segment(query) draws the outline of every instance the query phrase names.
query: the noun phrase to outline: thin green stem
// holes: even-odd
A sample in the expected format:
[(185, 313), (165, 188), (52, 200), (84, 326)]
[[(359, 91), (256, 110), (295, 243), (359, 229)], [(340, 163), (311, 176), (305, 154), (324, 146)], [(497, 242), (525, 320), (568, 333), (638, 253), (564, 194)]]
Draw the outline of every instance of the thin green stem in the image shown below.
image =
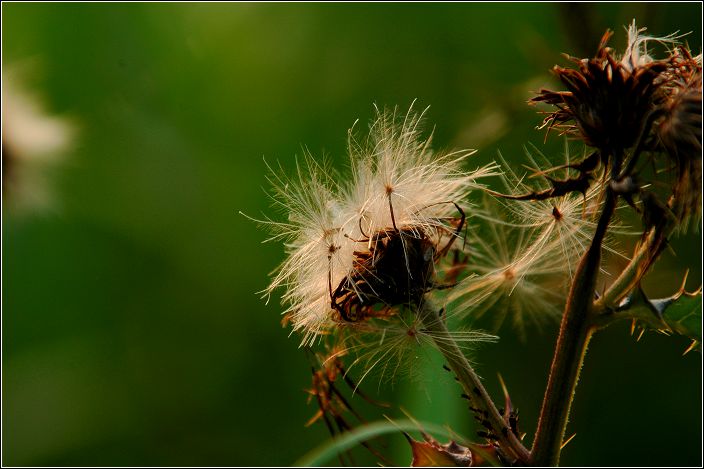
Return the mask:
[(622, 271), (616, 279), (603, 294), (594, 304), (594, 310), (598, 312), (614, 306), (620, 300), (629, 293), (641, 277), (643, 265), (650, 258), (655, 241), (655, 229), (651, 229), (644, 241), (637, 249), (626, 268)]
[(647, 268), (653, 264), (658, 256), (662, 251), (661, 247), (664, 241), (669, 237), (676, 227), (676, 223), (671, 222), (662, 229), (651, 228), (644, 238), (644, 240), (639, 246), (627, 266), (603, 294), (594, 304), (594, 310), (596, 314), (603, 314), (613, 309), (617, 304), (621, 300), (633, 290), (647, 271)]
[(601, 249), (604, 237), (616, 206), (617, 198), (612, 189), (608, 186), (603, 210), (600, 216), (592, 243), (578, 265), (566, 304), (539, 419), (535, 438), (531, 453), (534, 463), (538, 465), (556, 466), (559, 462), (563, 441), (576, 386), (593, 329), (591, 322), (592, 314), (592, 307), (601, 258)]
[(503, 450), (510, 454), (518, 461), (523, 464), (530, 464), (530, 453), (522, 444), (518, 437), (513, 433), (508, 424), (501, 415), (464, 354), (450, 334), (444, 321), (439, 315), (438, 311), (426, 302), (420, 306), (419, 317), (425, 327), (434, 339), (436, 345), (447, 361), (450, 368), (457, 378), (465, 393), (468, 397), (474, 410), (497, 440)]

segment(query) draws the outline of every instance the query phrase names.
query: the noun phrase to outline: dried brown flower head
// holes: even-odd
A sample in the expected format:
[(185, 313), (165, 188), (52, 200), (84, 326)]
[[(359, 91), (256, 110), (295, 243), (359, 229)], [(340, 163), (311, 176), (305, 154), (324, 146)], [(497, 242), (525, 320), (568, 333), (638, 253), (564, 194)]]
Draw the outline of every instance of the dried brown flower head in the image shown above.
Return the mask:
[[(636, 144), (647, 124), (650, 115), (660, 97), (658, 93), (663, 82), (662, 75), (668, 68), (668, 60), (655, 61), (648, 56), (644, 48), (646, 40), (654, 38), (640, 35), (634, 24), (629, 28), (629, 43), (626, 53), (619, 61), (607, 43), (614, 32), (608, 31), (603, 35), (595, 58), (580, 59), (565, 55), (578, 67), (574, 69), (555, 66), (552, 70), (568, 90), (554, 91), (543, 89), (529, 102), (533, 104), (541, 102), (555, 106), (557, 110), (550, 112), (544, 120), (542, 127), (557, 128), (563, 133), (576, 135), (588, 145), (601, 150), (603, 159), (612, 153), (620, 153)], [(672, 38), (664, 38), (667, 42)]]
[[(557, 128), (564, 134), (575, 136), (589, 146), (596, 148), (598, 161), (610, 169), (605, 174), (610, 175), (612, 189), (651, 222), (656, 218), (654, 214), (643, 213), (649, 210), (645, 200), (657, 194), (646, 195), (648, 184), (637, 183), (642, 180), (638, 164), (641, 154), (647, 153), (657, 170), (665, 167), (674, 169), (669, 202), (659, 204), (667, 208), (669, 216), (661, 218), (656, 225), (663, 227), (675, 219), (683, 230), (691, 220), (697, 220), (701, 211), (702, 153), (702, 103), (701, 99), (702, 85), (701, 56), (694, 57), (687, 47), (675, 45), (680, 36), (655, 37), (644, 34), (645, 28), (638, 28), (634, 21), (628, 28), (627, 47), (622, 55), (616, 55), (607, 44), (613, 33), (609, 30), (603, 35), (595, 57), (586, 60), (567, 56), (577, 67), (572, 68), (554, 67), (553, 71), (567, 89), (563, 91), (542, 90), (530, 100), (531, 104), (544, 103), (554, 106), (553, 110), (547, 112), (542, 127)], [(560, 190), (573, 191), (580, 183), (589, 186), (591, 182), (579, 164), (568, 167), (581, 171), (579, 178), (560, 181)], [(665, 59), (657, 60), (648, 54), (647, 44), (655, 42), (668, 46)], [(635, 204), (635, 197), (641, 198), (640, 209)], [(525, 200), (536, 200), (535, 193)]]
[(682, 222), (685, 229), (691, 217), (698, 220), (701, 210), (702, 158), (702, 76), (701, 55), (693, 57), (688, 49), (680, 47), (673, 53), (669, 79), (665, 89), (667, 97), (662, 106), (662, 117), (658, 122), (655, 130), (658, 144), (675, 164), (675, 174), (673, 212)]

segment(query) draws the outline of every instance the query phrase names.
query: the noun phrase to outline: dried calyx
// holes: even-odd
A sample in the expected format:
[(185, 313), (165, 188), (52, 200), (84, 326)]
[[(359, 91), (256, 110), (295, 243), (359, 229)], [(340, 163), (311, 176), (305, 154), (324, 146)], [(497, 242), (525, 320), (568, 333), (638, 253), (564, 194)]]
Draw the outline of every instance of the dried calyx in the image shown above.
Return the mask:
[[(678, 36), (653, 37), (644, 34), (645, 28), (637, 28), (634, 22), (628, 29), (628, 43), (623, 56), (617, 56), (607, 44), (612, 35), (610, 31), (605, 32), (594, 58), (579, 59), (568, 56), (575, 68), (554, 67), (553, 71), (567, 90), (561, 91), (541, 90), (529, 103), (546, 103), (555, 109), (546, 112), (543, 126), (577, 138), (596, 150), (592, 157), (567, 167), (579, 171), (579, 176), (552, 182), (553, 190), (514, 198), (522, 200), (537, 200), (570, 191), (584, 192), (584, 186), (591, 186), (590, 175), (593, 169), (583, 170), (587, 162), (592, 169), (591, 158), (596, 158), (605, 169), (605, 177), (611, 180), (604, 187), (621, 196), (652, 224), (657, 214), (648, 212), (650, 206), (665, 205), (672, 216), (661, 217), (655, 223), (661, 230), (673, 219), (685, 230), (690, 220), (699, 221), (701, 194), (701, 135), (702, 115), (701, 96), (702, 88), (701, 55), (695, 57), (684, 45), (677, 45)], [(674, 169), (669, 193), (659, 195), (646, 187), (660, 177), (657, 173), (645, 175), (646, 164), (640, 164), (644, 154), (657, 168)], [(647, 48), (648, 43), (657, 43), (670, 47), (664, 59), (653, 59)], [(658, 204), (648, 203), (653, 198), (665, 201)]]

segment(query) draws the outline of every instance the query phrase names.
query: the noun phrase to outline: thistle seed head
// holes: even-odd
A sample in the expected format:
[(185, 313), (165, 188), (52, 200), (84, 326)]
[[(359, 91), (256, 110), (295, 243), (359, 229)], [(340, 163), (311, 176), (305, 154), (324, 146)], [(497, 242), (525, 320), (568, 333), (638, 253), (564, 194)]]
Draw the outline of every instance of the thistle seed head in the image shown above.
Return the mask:
[(410, 111), (400, 117), (395, 110), (377, 110), (377, 117), (366, 140), (356, 139), (353, 128), (349, 134), (349, 148), (352, 176), (339, 176), (308, 156), (292, 178), (278, 171), (271, 176), (274, 203), (287, 213), (288, 222), (263, 221), (274, 229), (273, 239), (286, 241), (286, 259), (274, 273), (272, 283), (264, 292), (267, 297), (278, 287), (284, 288), (282, 300), (287, 307), (285, 313), (294, 329), (303, 333), (303, 345), (311, 344), (318, 336), (334, 330), (336, 325), (361, 322), (375, 318), (394, 319), (399, 308), (418, 306), (425, 294), (438, 286), (435, 281), (436, 265), (460, 235), (465, 221), (463, 206), (472, 190), (481, 186), (479, 178), (494, 174), (495, 166), (489, 165), (470, 172), (461, 167), (474, 150), (437, 155), (430, 147), (430, 138), (421, 139), (419, 129), (422, 116)]
[[(571, 276), (582, 254), (591, 241), (596, 225), (596, 217), (603, 202), (604, 177), (600, 169), (593, 176), (589, 186), (583, 193), (575, 191), (554, 197), (517, 202), (513, 200), (499, 197), (497, 201), (507, 215), (504, 220), (499, 222), (530, 231), (532, 242), (526, 247), (526, 251), (533, 254), (527, 258), (537, 259), (550, 254), (559, 258), (562, 266)], [(499, 158), (503, 171), (500, 176), (504, 191), (511, 197), (516, 197), (522, 194), (540, 194), (550, 189), (555, 181), (563, 176), (567, 179), (580, 172), (574, 169), (573, 163), (581, 157), (572, 156), (569, 143), (565, 139), (564, 154), (564, 164), (556, 167), (539, 149), (533, 146), (525, 149), (529, 173), (519, 173), (499, 154)], [(618, 234), (626, 234), (625, 228), (616, 221), (612, 224), (611, 233)], [(605, 249), (618, 255), (623, 255), (606, 242)], [(580, 161), (585, 160), (587, 154), (583, 154)], [(495, 219), (497, 215), (488, 215)]]
[(476, 318), (491, 314), (496, 330), (507, 320), (516, 328), (520, 336), (524, 337), (528, 323), (539, 325), (559, 317), (561, 295), (566, 275), (565, 262), (559, 254), (561, 247), (557, 238), (548, 241), (541, 230), (525, 225), (512, 224), (499, 214), (496, 202), (486, 197), (481, 212), (491, 218), (490, 222), (471, 232), (469, 276), (462, 280), (449, 296), (449, 300), (457, 305), (454, 309), (465, 315)]

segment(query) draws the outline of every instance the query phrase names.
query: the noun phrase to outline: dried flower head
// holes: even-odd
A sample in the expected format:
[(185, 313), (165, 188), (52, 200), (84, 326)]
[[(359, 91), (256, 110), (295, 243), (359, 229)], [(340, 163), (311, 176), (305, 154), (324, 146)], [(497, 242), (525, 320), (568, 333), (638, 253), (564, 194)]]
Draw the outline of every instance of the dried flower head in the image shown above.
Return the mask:
[(664, 81), (662, 75), (668, 68), (669, 60), (655, 60), (648, 54), (647, 47), (648, 42), (672, 43), (676, 38), (672, 35), (660, 38), (643, 35), (644, 28), (638, 29), (634, 22), (628, 29), (628, 42), (625, 53), (619, 59), (607, 44), (614, 32), (608, 31), (603, 35), (595, 57), (582, 59), (565, 56), (576, 65), (576, 69), (554, 66), (553, 71), (567, 89), (566, 91), (554, 91), (543, 89), (529, 102), (534, 103), (544, 102), (558, 108), (548, 114), (543, 123), (549, 129), (556, 127), (564, 133), (579, 136), (586, 144), (602, 151), (604, 159), (614, 152), (619, 153), (635, 145), (646, 127), (656, 104), (661, 99), (660, 89)]
[(686, 47), (678, 47), (673, 54), (669, 80), (665, 89), (666, 97), (661, 109), (662, 117), (656, 124), (656, 136), (661, 147), (675, 164), (674, 204), (673, 211), (686, 230), (690, 218), (697, 222), (701, 214), (702, 154), (702, 54), (694, 57)]
[(664, 149), (675, 158), (701, 158), (702, 128), (702, 55), (692, 56), (691, 52), (685, 47), (678, 47), (673, 53), (671, 61), (672, 65), (668, 71), (669, 78), (665, 87), (666, 99), (663, 104), (664, 116), (657, 124), (657, 134)]
[(419, 127), (422, 117), (410, 111), (401, 117), (394, 111), (377, 111), (377, 117), (366, 140), (360, 143), (350, 131), (349, 143), (352, 177), (341, 183), (327, 169), (308, 158), (305, 166), (300, 166), (295, 179), (276, 174), (272, 179), (275, 202), (288, 213), (288, 223), (265, 221), (275, 229), (274, 239), (286, 239), (287, 258), (276, 272), (270, 286), (265, 292), (268, 297), (278, 287), (284, 287), (283, 302), (288, 305), (285, 313), (296, 331), (304, 332), (303, 344), (308, 344), (340, 322), (360, 322), (376, 317), (390, 318), (396, 314), (396, 307), (418, 305), (426, 293), (438, 287), (435, 273), (436, 265), (459, 237), (465, 222), (465, 216), (460, 204), (465, 204), (469, 192), (479, 186), (478, 178), (493, 174), (493, 164), (468, 173), (460, 167), (473, 150), (438, 155), (430, 149), (430, 138), (420, 139)]
[[(531, 103), (546, 103), (555, 107), (544, 120), (543, 126), (560, 128), (563, 133), (577, 136), (589, 146), (596, 148), (595, 156), (569, 167), (580, 170), (580, 177), (552, 182), (556, 189), (549, 196), (575, 191), (586, 193), (587, 188), (593, 187), (590, 172), (601, 163), (604, 170), (602, 189), (609, 187), (639, 213), (647, 230), (655, 226), (661, 233), (673, 220), (685, 231), (690, 219), (698, 220), (701, 212), (701, 56), (694, 57), (687, 47), (677, 45), (678, 36), (653, 37), (645, 34), (645, 28), (638, 28), (634, 22), (627, 28), (628, 36), (627, 46), (622, 56), (616, 56), (607, 45), (612, 32), (606, 31), (595, 57), (590, 59), (569, 58), (578, 66), (573, 69), (556, 66), (554, 72), (566, 87), (566, 91), (541, 90)], [(644, 181), (643, 166), (638, 163), (644, 153), (657, 169), (674, 169), (674, 177), (670, 186), (669, 200), (664, 203), (654, 191), (662, 181)], [(669, 47), (663, 60), (655, 60), (648, 51), (648, 45), (655, 42)]]

